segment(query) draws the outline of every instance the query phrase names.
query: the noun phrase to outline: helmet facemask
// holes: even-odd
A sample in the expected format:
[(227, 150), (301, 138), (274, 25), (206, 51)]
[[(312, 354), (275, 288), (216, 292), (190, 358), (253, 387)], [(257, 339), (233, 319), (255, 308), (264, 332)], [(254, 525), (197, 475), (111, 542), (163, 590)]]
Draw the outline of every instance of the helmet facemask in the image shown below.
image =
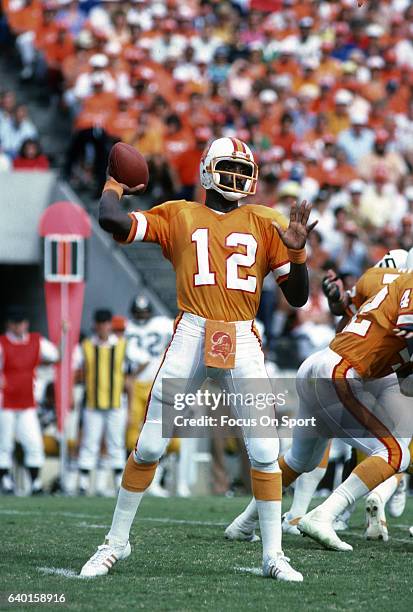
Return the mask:
[(215, 158), (211, 161), (210, 171), (213, 185), (212, 188), (219, 192), (227, 200), (234, 201), (247, 196), (255, 194), (258, 175), (258, 168), (255, 162), (238, 157), (231, 157), (223, 156)]

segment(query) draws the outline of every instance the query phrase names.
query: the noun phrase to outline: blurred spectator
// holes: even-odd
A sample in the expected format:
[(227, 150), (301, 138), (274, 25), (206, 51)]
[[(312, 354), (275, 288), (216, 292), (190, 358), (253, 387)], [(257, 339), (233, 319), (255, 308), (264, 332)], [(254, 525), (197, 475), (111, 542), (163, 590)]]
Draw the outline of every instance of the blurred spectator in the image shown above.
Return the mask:
[(194, 146), (188, 149), (177, 156), (174, 166), (177, 174), (178, 186), (177, 184), (178, 192), (177, 197), (180, 199), (192, 200), (194, 195), (195, 189), (199, 182), (199, 172), (200, 162), (206, 146), (212, 135), (211, 131), (206, 127), (196, 129), (194, 134), (195, 140)]
[(297, 311), (297, 324), (293, 331), (293, 335), (298, 341), (300, 360), (304, 360), (311, 354), (320, 348), (328, 345), (335, 333), (332, 324), (332, 316), (329, 309), (327, 300), (321, 289), (321, 283), (322, 277), (316, 273), (310, 274), (310, 289), (309, 298), (305, 306)]
[(391, 221), (394, 210), (393, 197), (394, 194), (388, 189), (389, 185), (389, 173), (388, 168), (384, 165), (376, 165), (372, 170), (372, 181), (366, 187), (361, 198), (360, 207), (361, 222), (373, 228), (382, 228)]
[(403, 217), (401, 221), (401, 227), (400, 232), (398, 238), (398, 243), (400, 247), (406, 250), (410, 250), (413, 246), (413, 214), (408, 214)]
[(28, 139), (23, 142), (18, 156), (13, 161), (13, 166), (14, 170), (32, 170), (43, 171), (49, 169), (49, 162), (46, 156), (41, 151), (40, 143), (34, 139)]
[[(75, 124), (76, 130), (73, 134), (66, 156), (65, 171), (66, 178), (71, 179), (73, 166), (81, 160), (85, 163), (89, 163), (93, 168), (96, 181), (96, 194), (100, 191), (106, 179), (106, 172), (107, 158), (111, 144), (111, 140), (105, 129), (106, 123), (116, 107), (116, 96), (110, 91), (105, 91), (105, 74), (94, 72), (91, 78), (92, 93), (85, 99)], [(93, 153), (93, 159), (87, 157), (91, 146)]]
[(4, 151), (12, 157), (14, 158), (20, 149), (24, 141), (28, 139), (37, 139), (37, 131), (34, 125), (28, 117), (27, 108), (25, 105), (17, 105), (11, 115), (7, 113), (0, 123), (0, 138)]
[(11, 170), (12, 168), (12, 161), (10, 157), (3, 150), (1, 144), (1, 140), (0, 142), (0, 172), (6, 172)]
[(372, 179), (378, 167), (386, 173), (387, 180), (396, 183), (407, 173), (407, 166), (401, 155), (397, 152), (391, 149), (390, 144), (390, 136), (388, 132), (383, 129), (376, 131), (372, 152), (366, 154), (360, 158), (360, 164), (359, 173), (361, 177), (367, 181)]
[(352, 165), (356, 166), (362, 157), (370, 153), (373, 147), (374, 139), (374, 133), (369, 129), (366, 126), (368, 122), (368, 117), (361, 114), (353, 113), (350, 118), (351, 127), (340, 132), (337, 143), (345, 152), (348, 160)]
[(357, 278), (362, 274), (366, 266), (367, 260), (367, 250), (365, 246), (358, 238), (358, 228), (356, 224), (352, 222), (348, 222), (344, 228), (344, 242), (336, 258), (336, 265), (341, 274), (346, 274), (351, 275)]

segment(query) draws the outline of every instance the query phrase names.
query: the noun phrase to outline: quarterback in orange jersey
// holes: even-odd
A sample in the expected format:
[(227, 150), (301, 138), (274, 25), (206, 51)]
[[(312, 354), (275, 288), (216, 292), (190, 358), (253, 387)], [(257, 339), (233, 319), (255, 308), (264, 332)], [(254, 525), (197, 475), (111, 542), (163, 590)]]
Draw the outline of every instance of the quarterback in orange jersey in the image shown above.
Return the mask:
[[(248, 146), (236, 138), (219, 138), (207, 147), (200, 164), (200, 180), (206, 191), (206, 204), (182, 200), (167, 202), (148, 211), (136, 211), (127, 216), (118, 204), (123, 194), (140, 192), (141, 185), (131, 190), (110, 178), (105, 186), (100, 205), (100, 225), (120, 242), (151, 241), (160, 244), (165, 257), (171, 261), (176, 271), (178, 306), (181, 312), (177, 319), (173, 336), (151, 390), (145, 422), (135, 448), (126, 465), (111, 528), (104, 543), (80, 571), (83, 576), (105, 575), (115, 562), (130, 556), (129, 531), (143, 494), (151, 482), (158, 462), (168, 444), (168, 438), (163, 436), (163, 409), (173, 413), (174, 395), (162, 389), (162, 379), (185, 380), (185, 393), (196, 391), (207, 377), (213, 378), (226, 391), (240, 395), (253, 379), (260, 379), (260, 391), (272, 392), (264, 364), (264, 358), (253, 323), (258, 308), (264, 276), (272, 272), (290, 304), (297, 307), (304, 305), (308, 297), (308, 282), (305, 247), (307, 237), (315, 224), (307, 225), (311, 207), (304, 203), (291, 209), (289, 224), (278, 212), (259, 205), (238, 206), (241, 199), (255, 192), (259, 170)], [(263, 575), (285, 581), (302, 581), (302, 575), (293, 569), (282, 552), (281, 539), (281, 475), (278, 463), (279, 439), (252, 437), (244, 428), (244, 437), (251, 464), (252, 486), (257, 504), (263, 547)], [(248, 417), (237, 404), (237, 417)]]
[[(315, 353), (303, 363), (297, 374), (297, 386), (300, 402), (300, 417), (317, 414), (327, 429), (316, 439), (298, 429), (294, 433), (292, 448), (280, 460), (284, 487), (292, 483), (301, 473), (310, 471), (322, 464), (330, 437), (339, 436), (368, 456), (326, 502), (303, 519), (294, 521), (298, 528), (331, 548), (338, 550), (351, 550), (350, 546), (338, 538), (333, 529), (333, 522), (353, 501), (373, 490), (366, 502), (368, 515), (366, 537), (370, 539), (388, 539), (387, 528), (381, 519), (384, 515), (384, 500), (389, 499), (400, 483), (400, 474), (409, 464), (408, 446), (412, 432), (410, 416), (411, 398), (401, 395), (397, 376), (393, 370), (406, 371), (405, 362), (410, 360), (412, 349), (408, 344), (409, 328), (413, 328), (413, 275), (409, 269), (370, 268), (359, 280), (345, 301), (341, 295), (341, 313), (355, 304), (365, 302), (351, 321), (332, 342), (329, 349)], [(243, 531), (245, 536), (255, 529), (257, 517), (256, 503), (252, 500), (243, 513), (236, 518), (226, 531)], [(413, 395), (411, 377), (407, 377), (400, 380), (403, 392)], [(399, 263), (410, 267), (413, 263), (413, 250), (411, 250)], [(380, 517), (372, 516), (372, 509), (379, 513)], [(398, 281), (394, 288), (391, 283)]]

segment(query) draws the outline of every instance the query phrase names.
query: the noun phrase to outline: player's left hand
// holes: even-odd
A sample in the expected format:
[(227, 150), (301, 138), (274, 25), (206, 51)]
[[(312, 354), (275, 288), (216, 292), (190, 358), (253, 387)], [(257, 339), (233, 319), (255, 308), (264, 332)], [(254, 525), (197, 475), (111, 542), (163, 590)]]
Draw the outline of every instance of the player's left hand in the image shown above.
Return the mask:
[(296, 202), (291, 206), (289, 226), (284, 231), (274, 220), (272, 223), (285, 246), (288, 248), (296, 250), (304, 248), (309, 234), (319, 222), (317, 220), (308, 226), (308, 220), (312, 209), (312, 205), (307, 203), (305, 199), (298, 207)]

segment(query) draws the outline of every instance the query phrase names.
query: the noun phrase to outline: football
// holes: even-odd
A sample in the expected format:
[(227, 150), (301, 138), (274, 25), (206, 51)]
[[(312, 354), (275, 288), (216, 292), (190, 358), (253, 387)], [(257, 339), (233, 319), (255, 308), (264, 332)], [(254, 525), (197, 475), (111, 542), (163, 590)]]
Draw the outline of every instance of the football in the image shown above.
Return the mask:
[(109, 155), (108, 169), (111, 176), (120, 183), (124, 184), (131, 188), (135, 187), (140, 184), (144, 184), (146, 189), (149, 178), (149, 173), (147, 164), (145, 158), (132, 146), (122, 142), (118, 142), (112, 148)]

